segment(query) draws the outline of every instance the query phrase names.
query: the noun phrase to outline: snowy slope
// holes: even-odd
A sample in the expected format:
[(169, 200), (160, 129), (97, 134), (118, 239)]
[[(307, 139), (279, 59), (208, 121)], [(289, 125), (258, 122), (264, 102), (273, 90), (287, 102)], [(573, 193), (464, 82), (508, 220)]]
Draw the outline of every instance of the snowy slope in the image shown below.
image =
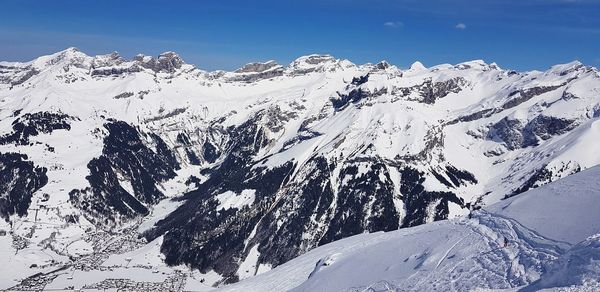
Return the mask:
[[(112, 256), (142, 250), (160, 243), (148, 256), (158, 261), (136, 267), (151, 275), (156, 268), (170, 276), (155, 285), (191, 285), (196, 277), (201, 287), (219, 286), (263, 273), (317, 247), (357, 234), (406, 228), (466, 214), (471, 207), (488, 205), (600, 164), (600, 74), (597, 69), (577, 62), (554, 66), (545, 71), (517, 72), (477, 60), (454, 65), (444, 64), (428, 68), (418, 62), (405, 71), (385, 62), (361, 65), (326, 55), (302, 56), (287, 66), (271, 62), (249, 64), (233, 72), (208, 72), (186, 63), (176, 53), (167, 52), (155, 57), (140, 55), (129, 61), (115, 53), (92, 57), (74, 48), (26, 62), (0, 62), (0, 233), (1, 251), (10, 254), (16, 268), (5, 274), (0, 289), (23, 283), (35, 288), (69, 286), (67, 282), (54, 283), (62, 272), (73, 275), (91, 271), (113, 277), (101, 265)], [(79, 283), (81, 287), (100, 283), (106, 288), (143, 284), (102, 282), (99, 277), (95, 283)], [(125, 259), (112, 268), (130, 267)]]
[[(292, 289), (296, 291), (365, 291), (369, 288), (379, 291), (396, 290), (422, 290), (463, 291), (484, 288), (497, 289), (522, 288), (526, 291), (541, 289), (587, 289), (592, 290), (600, 288), (600, 274), (598, 240), (600, 233), (600, 183), (597, 179), (600, 175), (600, 166), (585, 171), (501, 202), (477, 212), (473, 219), (459, 218), (391, 232), (359, 235), (319, 247), (269, 272), (222, 289), (226, 291), (282, 291)], [(508, 245), (504, 247), (504, 238), (508, 238)]]

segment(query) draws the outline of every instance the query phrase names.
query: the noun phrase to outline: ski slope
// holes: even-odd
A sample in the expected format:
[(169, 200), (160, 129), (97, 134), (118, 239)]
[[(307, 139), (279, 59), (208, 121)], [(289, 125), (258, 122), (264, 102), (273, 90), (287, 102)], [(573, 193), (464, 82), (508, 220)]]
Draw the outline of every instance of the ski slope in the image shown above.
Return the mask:
[[(595, 167), (503, 201), (476, 212), (472, 219), (458, 218), (386, 233), (362, 234), (319, 247), (269, 272), (223, 288), (222, 291), (404, 291), (408, 290), (433, 291), (462, 291), (486, 289), (523, 289), (528, 292), (542, 289), (564, 291), (578, 290), (597, 291), (600, 287), (600, 200), (600, 167)], [(508, 242), (504, 247), (504, 237)]]

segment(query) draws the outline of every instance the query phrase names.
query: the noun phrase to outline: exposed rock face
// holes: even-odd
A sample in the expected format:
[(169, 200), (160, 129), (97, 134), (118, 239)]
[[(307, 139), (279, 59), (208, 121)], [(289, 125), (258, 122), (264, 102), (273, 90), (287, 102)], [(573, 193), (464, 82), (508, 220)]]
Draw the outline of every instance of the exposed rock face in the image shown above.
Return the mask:
[(375, 66), (376, 69), (381, 70), (385, 70), (391, 67), (391, 65), (386, 61), (382, 61), (378, 63)]
[(254, 82), (259, 80), (268, 79), (284, 75), (284, 68), (280, 65), (273, 61), (270, 61), (265, 63), (250, 63), (239, 69), (233, 72), (232, 76), (228, 77), (228, 80), (235, 82), (245, 82), (249, 83)]
[(303, 57), (299, 58), (292, 62), (287, 69), (288, 73), (292, 75), (304, 75), (309, 73), (316, 72), (333, 71), (342, 66), (341, 62), (337, 60), (333, 57), (329, 55), (310, 55)]
[(502, 109), (507, 109), (512, 108), (519, 105), (524, 102), (529, 100), (533, 97), (555, 90), (567, 84), (565, 82), (564, 84), (553, 86), (543, 86), (535, 87), (514, 91), (510, 93), (509, 97), (513, 97), (509, 101), (502, 105)]
[(126, 92), (119, 94), (113, 97), (115, 99), (119, 99), (132, 97), (135, 94), (132, 92)]
[(331, 97), (330, 100), (333, 107), (336, 111), (342, 110), (347, 106), (351, 104), (359, 104), (371, 98), (374, 98), (388, 93), (386, 86), (380, 89), (376, 89), (372, 92), (368, 89), (360, 86), (368, 82), (369, 74), (362, 76), (354, 77), (351, 81), (342, 92), (337, 92), (338, 97)]
[(151, 70), (157, 73), (161, 72), (166, 73), (173, 73), (182, 67), (185, 63), (178, 54), (171, 52), (166, 52), (161, 54), (156, 58), (140, 54), (135, 56), (132, 61), (127, 61), (121, 58), (118, 53), (115, 52), (108, 55), (94, 57), (92, 60), (92, 66), (91, 75), (94, 76), (104, 77), (109, 76), (118, 76), (126, 74), (131, 74), (141, 72), (145, 69)]
[(359, 86), (367, 82), (368, 82), (369, 74), (366, 74), (368, 75), (358, 77), (354, 77), (351, 82), (351, 84), (355, 86)]
[(46, 175), (47, 169), (42, 167), (35, 166), (31, 161), (27, 161), (28, 156), (16, 153), (0, 153), (0, 215), (3, 219), (8, 220), (10, 216), (15, 214), (19, 216), (26, 215), (34, 193), (48, 183), (48, 178)]
[(540, 140), (546, 140), (554, 136), (563, 134), (575, 128), (579, 124), (575, 121), (562, 118), (558, 118), (549, 116), (540, 115), (525, 124), (518, 120), (512, 120), (508, 118), (504, 118), (500, 121), (490, 127), (488, 138), (502, 141), (509, 150), (537, 145)]
[(177, 54), (173, 52), (167, 52), (163, 53), (158, 56), (157, 65), (154, 71), (158, 71), (173, 72), (177, 69), (181, 68), (181, 66), (185, 63), (178, 54)]
[(34, 66), (47, 66), (60, 65), (67, 70), (71, 67), (82, 69), (89, 69), (90, 65), (90, 59), (92, 59), (77, 48), (71, 47), (56, 54), (51, 55), (50, 57), (43, 60), (42, 64), (34, 64)]
[(313, 55), (308, 57), (303, 61), (309, 64), (313, 65), (322, 64), (327, 62), (331, 62), (335, 60), (332, 56), (326, 55)]
[(91, 74), (93, 76), (117, 76), (125, 74), (129, 74), (143, 71), (142, 67), (135, 65), (128, 67), (110, 67), (94, 69)]
[(535, 171), (532, 176), (528, 179), (518, 188), (514, 192), (505, 196), (508, 198), (517, 195), (531, 189), (535, 188), (544, 184), (551, 180), (552, 172), (547, 169), (545, 165), (543, 167)]
[(112, 53), (107, 55), (97, 56), (93, 58), (92, 64), (92, 68), (105, 67), (116, 66), (121, 64), (125, 62), (125, 60), (120, 56), (118, 52), (114, 52)]
[(335, 109), (338, 110), (342, 109), (347, 105), (351, 103), (357, 103), (363, 99), (368, 97), (371, 94), (367, 91), (362, 90), (364, 89), (358, 88), (357, 88), (350, 91), (346, 94), (342, 94), (338, 93), (339, 97), (331, 99), (332, 104)]
[(274, 61), (269, 61), (265, 63), (251, 63), (247, 64), (243, 67), (235, 71), (235, 73), (259, 73), (281, 66)]
[(414, 91), (419, 96), (418, 101), (428, 104), (432, 104), (436, 102), (435, 101), (444, 97), (451, 93), (457, 93), (461, 91), (465, 85), (469, 84), (464, 78), (458, 77), (449, 80), (438, 82), (434, 82), (430, 79), (425, 80), (422, 84), (416, 85), (411, 87), (399, 88), (394, 88), (394, 94), (398, 94), (402, 96), (410, 96)]
[(180, 68), (185, 63), (177, 53), (173, 52), (166, 52), (160, 54), (157, 59), (147, 56), (141, 54), (134, 57), (134, 61), (138, 62), (144, 68), (152, 70), (156, 72), (162, 72), (171, 73), (175, 72), (175, 70)]
[[(554, 86), (540, 86), (512, 91), (508, 96), (509, 100), (503, 103), (501, 107), (487, 108), (458, 118), (450, 123), (467, 122), (489, 117), (493, 115), (518, 106), (534, 97), (556, 90), (566, 85), (568, 82)], [(568, 92), (564, 91), (563, 94), (563, 99), (567, 100), (574, 98)]]
[(534, 144), (541, 140), (545, 140), (549, 139), (554, 136), (561, 135), (574, 129), (578, 124), (575, 120), (571, 120), (563, 118), (552, 117), (552, 116), (539, 115), (529, 122), (526, 126), (526, 131), (534, 135), (536, 138)]
[[(21, 68), (13, 68), (6, 66), (0, 65), (0, 83), (5, 83), (9, 84), (13, 86), (22, 84), (24, 83), (34, 76), (41, 72), (36, 69), (31, 67)], [(18, 73), (15, 77), (15, 75), (5, 75), (1, 73)]]

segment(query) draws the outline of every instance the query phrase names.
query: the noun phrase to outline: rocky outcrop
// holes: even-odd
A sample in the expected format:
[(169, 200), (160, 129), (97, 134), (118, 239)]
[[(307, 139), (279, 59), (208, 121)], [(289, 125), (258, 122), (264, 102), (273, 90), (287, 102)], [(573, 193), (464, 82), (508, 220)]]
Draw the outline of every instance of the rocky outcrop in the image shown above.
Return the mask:
[(417, 101), (428, 104), (432, 104), (436, 102), (436, 100), (440, 99), (451, 93), (459, 93), (468, 83), (463, 77), (457, 77), (446, 81), (434, 82), (430, 79), (426, 79), (422, 84), (415, 85), (411, 87), (404, 87), (394, 88), (392, 94), (411, 99), (411, 93), (416, 93), (418, 97)]
[(136, 64), (133, 64), (135, 65), (122, 67), (123, 66), (109, 67), (105, 67), (101, 68), (93, 69), (91, 73), (91, 76), (117, 76), (125, 74), (129, 74), (133, 73), (140, 72), (144, 69)]
[(509, 96), (510, 99), (502, 105), (502, 109), (509, 109), (517, 106), (524, 102), (525, 102), (536, 96), (555, 90), (566, 85), (568, 83), (564, 83), (559, 85), (553, 86), (541, 86), (523, 89), (517, 90), (510, 93)]
[(250, 63), (228, 75), (227, 80), (234, 82), (244, 82), (249, 83), (254, 82), (265, 79), (268, 79), (284, 75), (284, 68), (280, 65), (273, 61), (270, 61), (265, 63)]
[(267, 61), (269, 62), (262, 63), (258, 62), (254, 63), (250, 63), (235, 71), (233, 72), (236, 73), (258, 73), (273, 69), (277, 67), (282, 67), (274, 61)]
[(177, 53), (173, 52), (166, 52), (159, 55), (158, 58), (155, 58), (141, 54), (134, 57), (134, 60), (144, 68), (152, 70), (156, 72), (172, 73), (181, 68), (181, 66), (185, 63)]
[[(6, 83), (12, 86), (23, 84), (31, 78), (39, 74), (41, 72), (35, 68), (29, 66), (25, 68), (9, 68), (0, 65), (0, 83)], [(4, 69), (9, 69), (6, 71), (2, 70)], [(1, 74), (5, 72), (9, 74)]]
[(173, 52), (166, 52), (158, 55), (157, 63), (154, 69), (155, 71), (160, 72), (162, 71), (171, 73), (180, 68), (185, 63), (177, 53)]
[(126, 62), (117, 52), (113, 52), (113, 53), (105, 55), (100, 55), (93, 58), (92, 63), (92, 68), (94, 68), (116, 66)]
[(563, 134), (577, 127), (578, 123), (574, 120), (542, 115), (539, 115), (527, 123), (506, 117), (491, 126), (488, 136), (489, 139), (501, 142), (510, 150), (537, 145), (540, 140), (546, 140), (554, 136)]
[(340, 111), (350, 104), (358, 104), (362, 101), (371, 98), (383, 95), (388, 92), (386, 86), (380, 89), (376, 89), (372, 92), (368, 89), (362, 87), (362, 85), (368, 82), (369, 74), (366, 75), (355, 77), (351, 80), (350, 85), (349, 83), (343, 92), (337, 92), (338, 97), (331, 97), (330, 100), (333, 107), (335, 111)]
[(287, 74), (294, 76), (299, 75), (303, 75), (315, 72), (322, 72), (333, 71), (339, 69), (343, 67), (343, 61), (338, 60), (333, 57), (329, 55), (310, 55), (301, 57), (292, 62), (286, 69)]

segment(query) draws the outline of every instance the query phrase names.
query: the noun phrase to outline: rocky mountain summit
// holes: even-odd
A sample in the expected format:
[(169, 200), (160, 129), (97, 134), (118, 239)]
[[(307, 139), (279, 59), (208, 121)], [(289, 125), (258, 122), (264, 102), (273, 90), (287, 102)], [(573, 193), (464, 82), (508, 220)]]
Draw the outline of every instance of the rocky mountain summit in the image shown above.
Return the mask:
[(116, 53), (91, 57), (74, 48), (27, 62), (0, 62), (0, 174), (1, 249), (10, 254), (15, 269), (0, 277), (0, 288), (9, 288), (26, 280), (49, 288), (82, 287), (66, 274), (94, 273), (107, 280), (113, 272), (137, 269), (135, 273), (152, 275), (158, 269), (168, 277), (159, 280), (167, 284), (188, 274), (188, 281), (209, 287), (235, 282), (267, 271), (319, 246), (365, 232), (391, 231), (464, 215), (474, 208), (488, 205), (600, 164), (600, 72), (578, 62), (553, 66), (546, 71), (516, 72), (480, 60), (427, 67), (417, 61), (406, 71), (386, 62), (359, 65), (327, 55), (302, 56), (285, 67), (274, 62), (250, 63), (232, 72), (208, 72), (185, 62), (171, 51), (155, 57), (139, 55), (128, 61)]

